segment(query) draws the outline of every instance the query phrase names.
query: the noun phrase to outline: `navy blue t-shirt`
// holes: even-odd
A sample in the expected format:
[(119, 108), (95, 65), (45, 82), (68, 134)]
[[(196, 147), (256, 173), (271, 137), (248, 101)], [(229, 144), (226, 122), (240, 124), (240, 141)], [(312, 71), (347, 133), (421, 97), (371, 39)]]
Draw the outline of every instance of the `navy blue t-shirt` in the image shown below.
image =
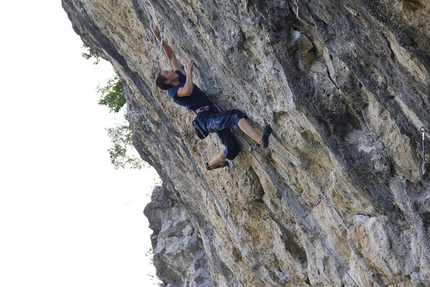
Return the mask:
[(178, 74), (180, 83), (178, 86), (169, 88), (168, 94), (174, 101), (176, 103), (187, 108), (188, 109), (194, 111), (201, 107), (208, 106), (212, 105), (212, 103), (205, 93), (202, 91), (195, 85), (193, 85), (193, 90), (191, 96), (181, 97), (177, 97), (177, 92), (179, 88), (184, 87), (186, 80), (186, 76), (178, 70), (173, 71)]

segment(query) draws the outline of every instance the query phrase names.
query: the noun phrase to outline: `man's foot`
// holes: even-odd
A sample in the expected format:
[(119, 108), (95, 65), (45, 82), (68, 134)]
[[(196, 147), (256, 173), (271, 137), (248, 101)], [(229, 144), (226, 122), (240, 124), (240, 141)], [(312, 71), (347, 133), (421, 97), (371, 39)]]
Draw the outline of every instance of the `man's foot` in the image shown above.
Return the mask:
[(269, 145), (269, 141), (268, 139), (272, 131), (270, 124), (267, 124), (264, 128), (263, 130), (262, 139), (260, 143), (260, 144), (263, 148), (267, 148)]
[(210, 167), (208, 163), (206, 163), (206, 168), (207, 170), (211, 170), (225, 167), (229, 167), (229, 165), (228, 161), (223, 161), (215, 167), (213, 168)]

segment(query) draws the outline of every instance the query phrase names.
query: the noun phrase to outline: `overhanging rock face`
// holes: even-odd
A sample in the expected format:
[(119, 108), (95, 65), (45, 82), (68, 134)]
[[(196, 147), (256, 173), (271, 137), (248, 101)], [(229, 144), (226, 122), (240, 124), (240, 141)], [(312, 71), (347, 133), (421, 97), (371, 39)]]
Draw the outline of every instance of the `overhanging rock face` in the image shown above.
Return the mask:
[[(129, 120), (133, 130), (135, 146), (143, 159), (156, 168), (163, 182), (163, 188), (154, 191), (154, 201), (145, 209), (153, 227), (154, 261), (161, 279), (172, 286), (430, 286), (430, 190), (428, 174), (420, 175), (422, 142), (420, 128), (429, 129), (430, 3), (422, 0), (322, 1), (217, 1), (61, 0), (74, 28), (84, 42), (112, 64), (125, 86)], [(258, 131), (266, 123), (271, 123), (274, 130), (268, 149), (252, 148), (252, 154), (247, 151), (250, 139), (236, 129), (237, 134), (246, 146), (229, 169), (206, 171), (203, 165), (223, 148), (215, 135), (199, 141), (190, 125), (194, 115), (171, 101), (167, 94), (155, 88), (154, 77), (160, 69), (172, 69), (149, 28), (150, 21), (156, 22), (164, 31), (164, 39), (170, 43), (183, 65), (191, 58), (197, 63), (194, 72), (195, 81), (222, 109), (238, 108), (247, 113), (251, 123)], [(302, 218), (314, 204), (320, 194), (323, 199), (306, 218)]]

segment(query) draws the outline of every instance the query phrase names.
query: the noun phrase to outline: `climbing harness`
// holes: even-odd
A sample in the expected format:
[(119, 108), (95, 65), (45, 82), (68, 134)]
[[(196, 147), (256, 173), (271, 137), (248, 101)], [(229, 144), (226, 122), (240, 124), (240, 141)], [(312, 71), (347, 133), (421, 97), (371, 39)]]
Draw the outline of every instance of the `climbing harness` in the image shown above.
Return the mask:
[(319, 195), (318, 198), (313, 205), (308, 211), (307, 214), (303, 215), (302, 218), (306, 218), (312, 211), (314, 208), (320, 204), (323, 198), (322, 195)]
[(422, 134), (422, 160), (421, 171), (423, 176), (426, 172), (426, 168), (425, 153), (425, 144), (426, 132), (423, 126), (422, 128), (421, 126), (420, 130)]
[[(241, 143), (248, 151), (270, 179), (277, 189), (282, 193), (284, 197), (291, 206), (296, 213), (300, 216), (309, 228), (310, 230), (325, 248), (329, 254), (336, 262), (344, 272), (357, 287), (360, 287), (351, 276), (346, 269), (342, 264), (337, 258), (331, 250), (325, 243), (308, 221), (305, 216), (303, 216), (301, 212), (297, 206), (291, 200), (286, 193), (280, 186), (254, 154), (252, 150), (252, 144), (248, 147), (239, 135), (232, 129), (234, 133)], [(320, 201), (318, 199), (316, 202)], [(311, 208), (313, 209), (315, 207), (315, 206)], [(321, 198), (322, 201), (322, 195)]]

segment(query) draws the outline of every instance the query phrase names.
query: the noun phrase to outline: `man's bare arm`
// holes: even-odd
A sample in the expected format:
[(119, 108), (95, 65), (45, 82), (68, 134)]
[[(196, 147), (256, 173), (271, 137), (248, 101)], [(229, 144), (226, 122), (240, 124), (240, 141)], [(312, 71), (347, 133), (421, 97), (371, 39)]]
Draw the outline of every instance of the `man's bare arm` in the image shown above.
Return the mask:
[(158, 41), (161, 42), (161, 45), (167, 57), (175, 70), (180, 70), (181, 72), (181, 68), (178, 62), (175, 54), (167, 42), (161, 39), (161, 34), (157, 26), (153, 23), (150, 24), (150, 25), (153, 32)]
[(184, 87), (179, 88), (177, 92), (177, 96), (179, 97), (183, 97), (190, 96), (192, 93), (194, 85), (193, 84), (193, 79), (192, 75), (193, 69), (193, 60), (189, 60), (187, 64), (186, 79), (186, 81)]

